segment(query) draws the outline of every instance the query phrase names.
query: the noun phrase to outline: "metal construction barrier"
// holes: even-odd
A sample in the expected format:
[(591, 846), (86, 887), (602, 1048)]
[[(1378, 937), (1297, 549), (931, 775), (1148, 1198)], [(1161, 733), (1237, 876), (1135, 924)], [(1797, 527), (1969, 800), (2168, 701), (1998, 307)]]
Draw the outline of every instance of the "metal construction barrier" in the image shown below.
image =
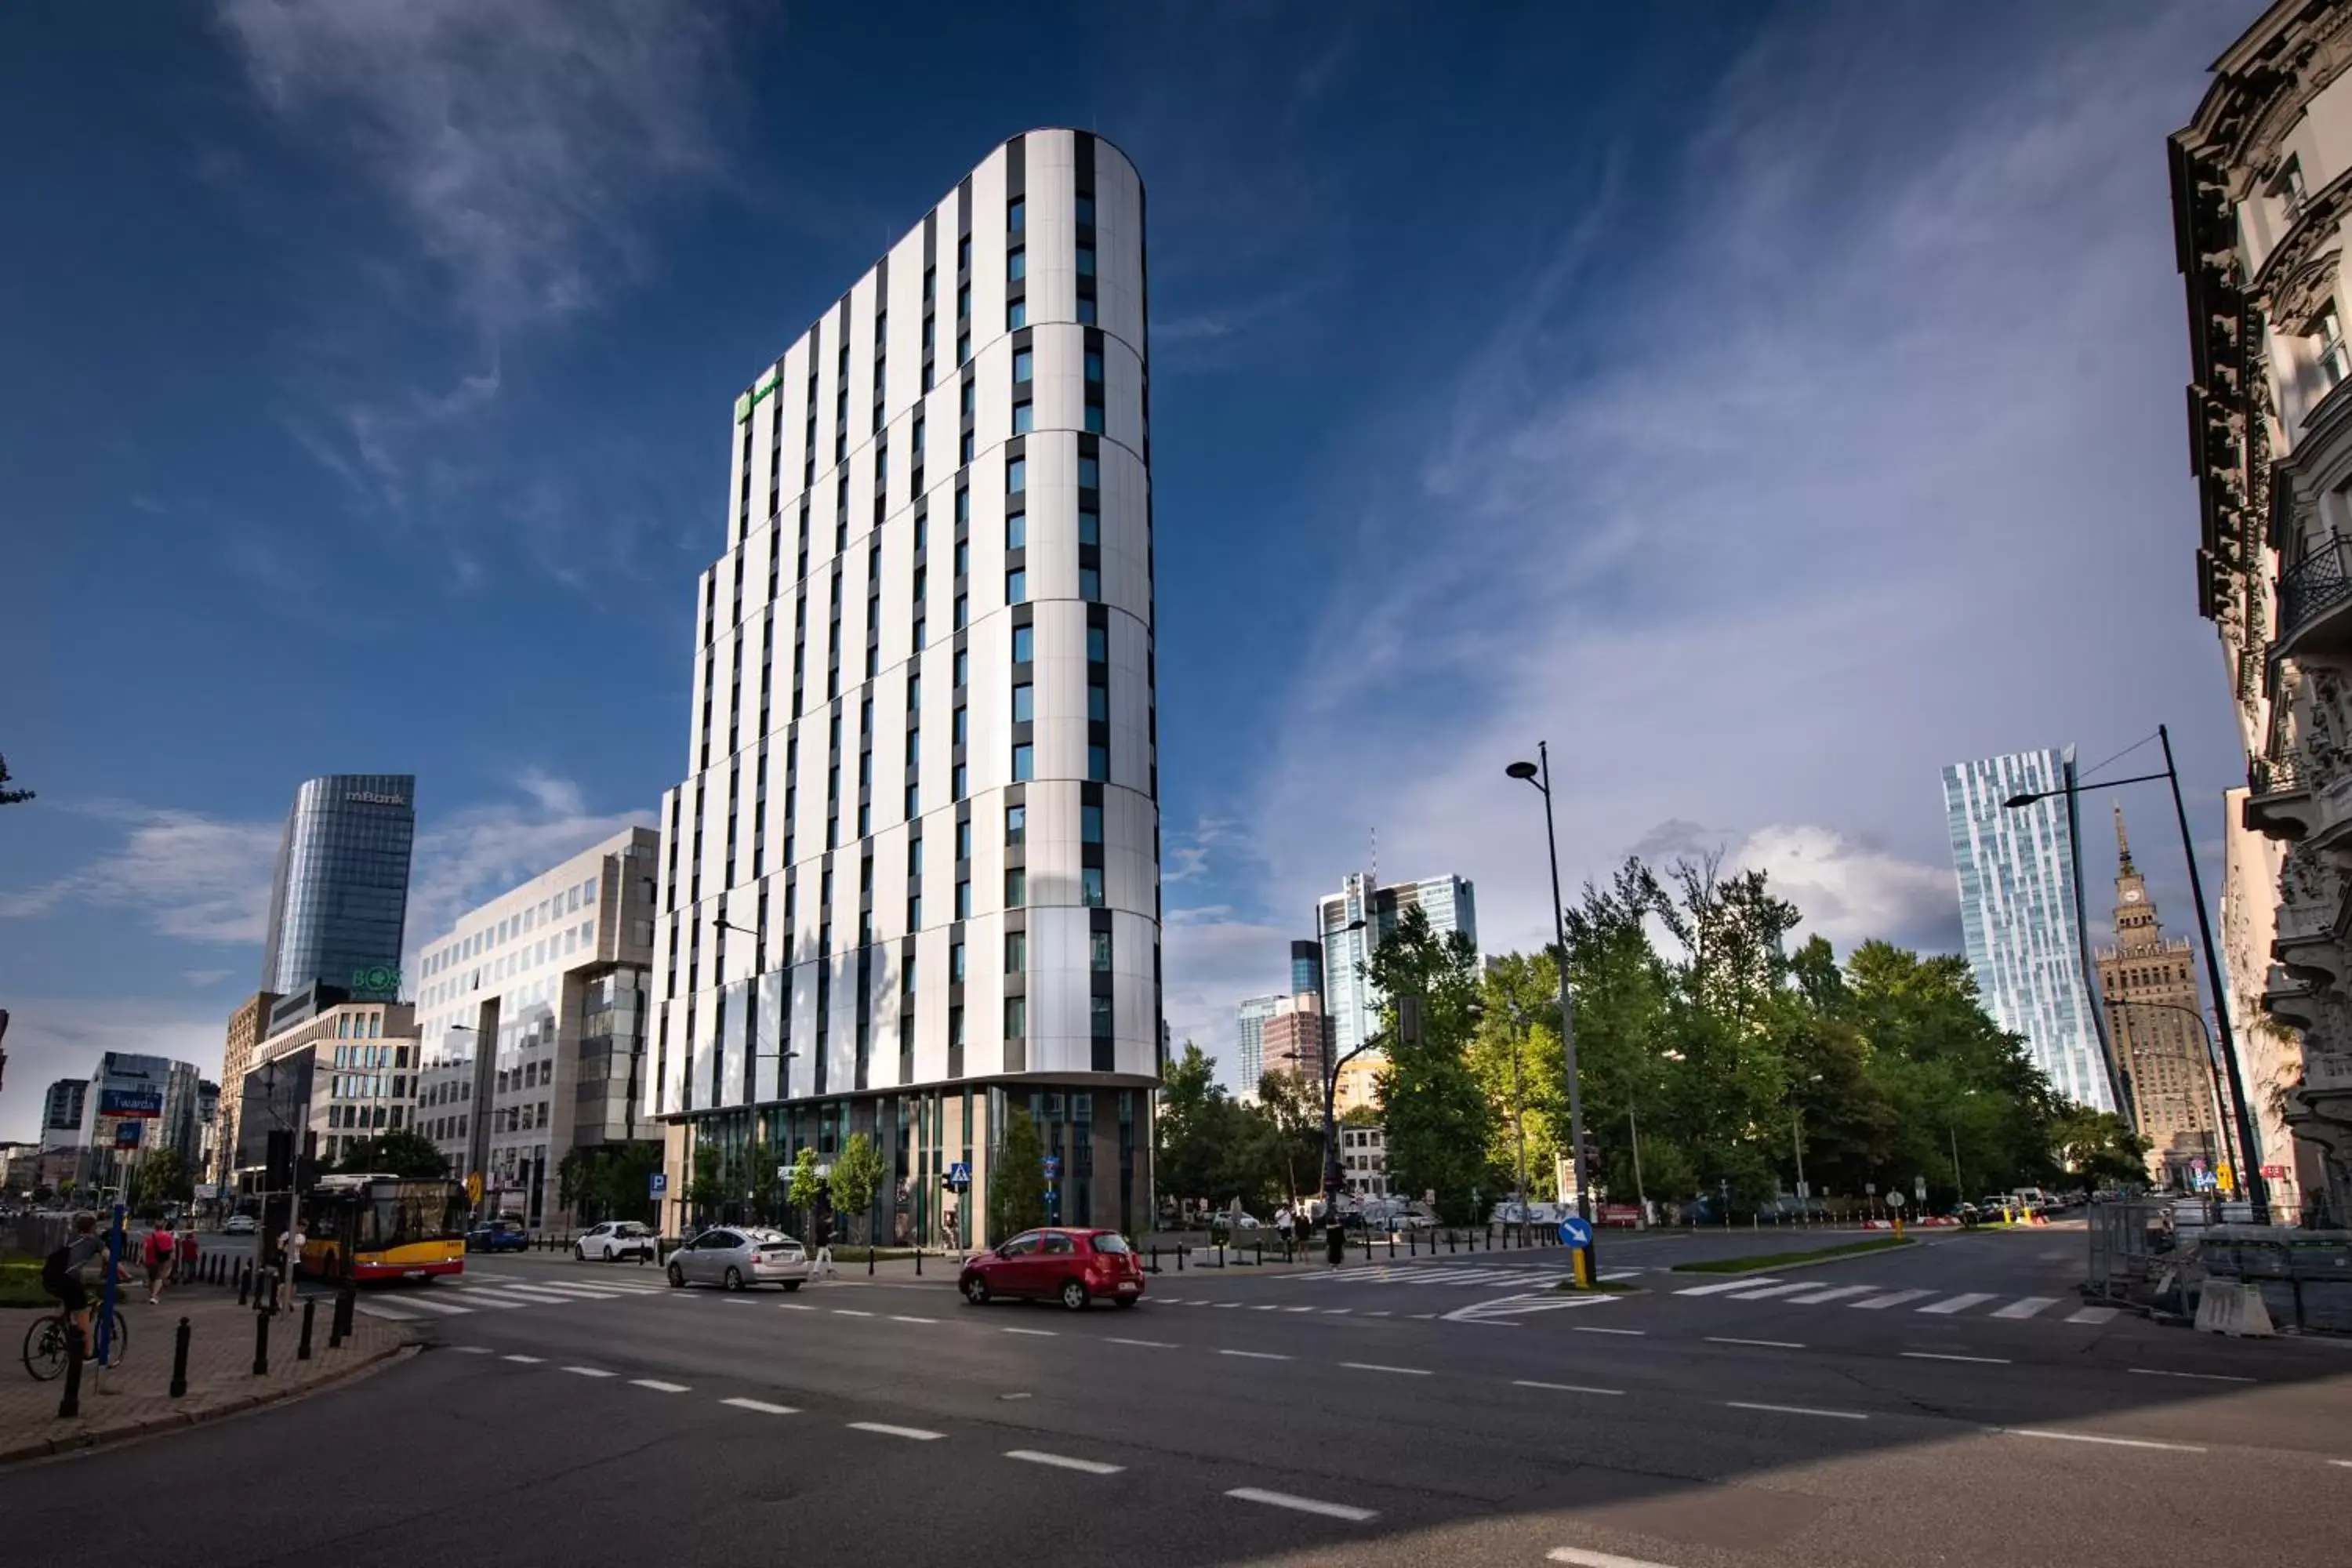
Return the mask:
[[(2294, 1331), (2352, 1332), (2352, 1231), (2251, 1225), (2249, 1207), (2243, 1202), (2157, 1197), (2095, 1202), (2089, 1212), (2086, 1297), (2184, 1321), (2211, 1317), (2202, 1310), (2208, 1284), (2255, 1287), (2261, 1311), (2276, 1329)], [(2231, 1303), (2218, 1310), (2237, 1322), (2243, 1303)]]

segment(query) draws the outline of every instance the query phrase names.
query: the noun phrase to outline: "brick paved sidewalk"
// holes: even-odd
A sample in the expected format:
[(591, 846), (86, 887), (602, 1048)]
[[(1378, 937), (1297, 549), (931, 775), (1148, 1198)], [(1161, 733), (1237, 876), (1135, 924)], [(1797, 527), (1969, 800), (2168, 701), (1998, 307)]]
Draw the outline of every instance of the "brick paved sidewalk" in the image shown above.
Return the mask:
[[(280, 1314), (271, 1321), (268, 1375), (254, 1376), (255, 1313), (218, 1289), (196, 1287), (165, 1294), (163, 1306), (147, 1306), (143, 1289), (127, 1290), (121, 1310), (129, 1326), (131, 1345), (121, 1363), (101, 1374), (93, 1364), (85, 1364), (78, 1417), (58, 1416), (65, 1379), (36, 1383), (19, 1356), (25, 1335), (37, 1311), (0, 1310), (0, 1464), (183, 1426), (273, 1402), (351, 1374), (399, 1351), (405, 1339), (394, 1325), (357, 1313), (352, 1334), (338, 1349), (328, 1349), (333, 1300), (320, 1298), (315, 1317), (311, 1360), (297, 1360), (300, 1312)], [(168, 1396), (177, 1325), (184, 1316), (192, 1330), (185, 1395)]]

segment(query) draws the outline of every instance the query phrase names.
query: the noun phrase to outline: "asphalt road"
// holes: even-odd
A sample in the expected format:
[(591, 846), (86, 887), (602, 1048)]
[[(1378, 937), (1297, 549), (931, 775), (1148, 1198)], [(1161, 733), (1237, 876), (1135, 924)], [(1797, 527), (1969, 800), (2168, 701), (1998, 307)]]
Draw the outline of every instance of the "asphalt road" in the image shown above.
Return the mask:
[[(75, 1539), (103, 1516), (109, 1542), (156, 1565), (334, 1556), (349, 1563), (718, 1561), (1431, 1563), (1888, 1564), (2169, 1561), (2198, 1541), (2240, 1567), (2336, 1562), (2352, 1486), (2352, 1347), (2306, 1342), (2228, 1342), (2124, 1318), (2070, 1323), (2077, 1231), (1966, 1237), (1777, 1275), (1738, 1290), (1684, 1296), (1711, 1278), (1667, 1271), (1687, 1238), (1622, 1242), (1604, 1260), (1640, 1293), (1568, 1306), (1541, 1288), (1559, 1254), (1494, 1254), (1274, 1278), (1239, 1268), (1161, 1274), (1139, 1310), (962, 1306), (944, 1284), (820, 1283), (792, 1296), (667, 1290), (653, 1270), (530, 1256), (471, 1260), (467, 1286), (372, 1293), (429, 1348), (348, 1388), (219, 1426), (0, 1474), (0, 1494), (19, 1540)], [(173, 1498), (152, 1524), (123, 1499)]]

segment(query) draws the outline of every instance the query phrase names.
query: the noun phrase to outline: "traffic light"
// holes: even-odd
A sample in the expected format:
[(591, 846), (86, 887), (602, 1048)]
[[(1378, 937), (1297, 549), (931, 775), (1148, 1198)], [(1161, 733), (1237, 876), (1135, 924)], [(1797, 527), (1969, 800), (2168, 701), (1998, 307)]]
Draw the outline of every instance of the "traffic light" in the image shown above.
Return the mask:
[(264, 1192), (284, 1192), (291, 1186), (294, 1175), (294, 1142), (290, 1129), (269, 1130), (266, 1135)]
[(294, 1184), (298, 1190), (308, 1192), (318, 1186), (320, 1167), (317, 1152), (317, 1133), (307, 1130), (302, 1134), (301, 1154), (294, 1168)]

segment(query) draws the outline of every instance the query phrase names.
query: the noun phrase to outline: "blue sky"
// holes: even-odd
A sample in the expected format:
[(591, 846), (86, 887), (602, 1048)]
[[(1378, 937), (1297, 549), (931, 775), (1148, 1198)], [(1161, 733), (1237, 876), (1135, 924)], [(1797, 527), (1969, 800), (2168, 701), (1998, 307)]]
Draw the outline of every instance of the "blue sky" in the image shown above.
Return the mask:
[[(0, 143), (14, 147), (0, 277), (0, 615), (9, 631), (0, 750), (40, 801), (0, 814), (0, 1005), (15, 1011), (0, 1137), (28, 1135), (41, 1086), (108, 1048), (152, 1048), (216, 1065), (223, 1021), (254, 983), (277, 828), (299, 779), (326, 771), (415, 772), (421, 820), (411, 944), (464, 907), (650, 810), (683, 770), (693, 581), (721, 547), (732, 395), (991, 145), (1031, 125), (1090, 126), (1128, 150), (1150, 187), (1169, 1007), (1177, 1032), (1223, 1048), (1234, 997), (1279, 985), (1313, 898), (1378, 851), (1385, 876), (1472, 875), (1490, 951), (1535, 942), (1547, 922), (1534, 799), (1501, 764), (1551, 740), (1571, 882), (1635, 849), (1717, 845), (1781, 877), (1824, 932), (1958, 942), (1936, 770), (1951, 758), (2079, 740), (2090, 763), (2172, 722), (2218, 885), (2219, 790), (2240, 776), (2217, 641), (2193, 611), (2194, 494), (2181, 446), (2184, 348), (2162, 153), (2252, 5), (964, 6), (869, 17), (802, 6), (221, 1), (209, 6), (0, 8)], [(2143, 865), (2183, 919), (2158, 796), (2128, 791)]]

